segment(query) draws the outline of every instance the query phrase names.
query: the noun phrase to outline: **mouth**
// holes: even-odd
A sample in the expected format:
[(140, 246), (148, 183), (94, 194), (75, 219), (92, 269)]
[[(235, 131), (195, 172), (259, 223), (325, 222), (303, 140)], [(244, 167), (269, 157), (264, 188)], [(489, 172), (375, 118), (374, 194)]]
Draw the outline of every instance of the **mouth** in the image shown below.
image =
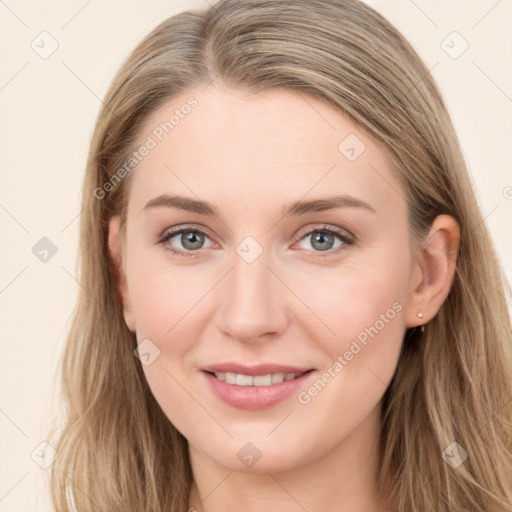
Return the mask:
[(250, 367), (240, 365), (236, 363), (226, 363), (203, 368), (201, 372), (205, 376), (206, 383), (215, 396), (223, 402), (235, 408), (256, 411), (270, 408), (289, 398), (307, 384), (314, 377), (315, 369), (278, 365), (261, 365)]

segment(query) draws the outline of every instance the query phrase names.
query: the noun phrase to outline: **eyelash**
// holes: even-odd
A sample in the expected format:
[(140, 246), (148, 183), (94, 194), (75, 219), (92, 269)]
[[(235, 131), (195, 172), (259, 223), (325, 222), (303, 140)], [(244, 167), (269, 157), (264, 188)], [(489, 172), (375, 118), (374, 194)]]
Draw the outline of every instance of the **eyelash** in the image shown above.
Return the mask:
[[(348, 236), (343, 232), (335, 228), (324, 226), (321, 228), (316, 228), (300, 234), (299, 241), (316, 232), (321, 233), (326, 233), (338, 237), (344, 244), (338, 247), (338, 248), (325, 251), (312, 251), (318, 254), (319, 257), (328, 257), (338, 253), (338, 252), (355, 243), (355, 239)], [(175, 236), (184, 232), (191, 232), (201, 234), (209, 238), (205, 232), (192, 226), (188, 227), (182, 227), (172, 231), (166, 232), (158, 239), (157, 243), (163, 245)], [(176, 249), (169, 244), (165, 249), (178, 256), (191, 257), (198, 257), (200, 250), (194, 251), (183, 251)]]

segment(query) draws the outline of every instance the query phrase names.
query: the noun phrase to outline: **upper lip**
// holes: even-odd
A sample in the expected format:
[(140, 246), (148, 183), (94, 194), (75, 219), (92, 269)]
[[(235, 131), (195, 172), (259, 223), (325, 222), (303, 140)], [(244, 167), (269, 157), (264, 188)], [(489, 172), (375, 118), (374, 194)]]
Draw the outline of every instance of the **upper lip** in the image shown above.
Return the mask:
[(233, 362), (226, 362), (210, 365), (202, 368), (202, 370), (209, 372), (228, 372), (252, 376), (258, 376), (277, 373), (281, 373), (288, 374), (286, 373), (302, 374), (314, 368), (310, 368), (273, 364), (260, 364), (252, 366), (247, 366)]

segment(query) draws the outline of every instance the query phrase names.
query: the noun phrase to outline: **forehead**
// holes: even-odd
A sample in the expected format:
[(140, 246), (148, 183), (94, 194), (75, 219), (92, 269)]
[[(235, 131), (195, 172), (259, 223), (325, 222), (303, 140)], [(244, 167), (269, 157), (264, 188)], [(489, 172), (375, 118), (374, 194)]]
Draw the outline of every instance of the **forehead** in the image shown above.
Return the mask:
[(370, 199), (400, 199), (400, 184), (391, 164), (385, 147), (342, 113), (318, 98), (287, 89), (275, 89), (254, 94), (238, 89), (210, 86), (204, 90), (194, 89), (168, 99), (146, 119), (138, 139), (138, 145), (151, 147), (135, 168), (132, 185), (133, 199), (139, 203), (161, 193), (181, 192), (206, 198), (222, 196), (255, 202), (284, 199), (289, 195), (293, 199), (306, 194), (312, 195), (336, 191), (340, 193), (348, 192)]

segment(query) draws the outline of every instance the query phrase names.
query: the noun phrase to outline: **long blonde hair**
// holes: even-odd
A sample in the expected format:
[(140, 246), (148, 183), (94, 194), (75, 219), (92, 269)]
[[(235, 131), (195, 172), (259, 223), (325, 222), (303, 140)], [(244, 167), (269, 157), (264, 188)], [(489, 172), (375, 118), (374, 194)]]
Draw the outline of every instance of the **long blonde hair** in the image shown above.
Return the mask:
[[(406, 333), (397, 370), (383, 399), (379, 489), (398, 512), (512, 511), (512, 427), (511, 326), (505, 298), (504, 279), (477, 203), (452, 123), (440, 93), (429, 71), (404, 37), (376, 11), (358, 0), (221, 0), (205, 10), (184, 12), (165, 20), (140, 43), (119, 70), (105, 98), (91, 142), (83, 190), (80, 241), (81, 289), (62, 362), (62, 384), (67, 417), (55, 443), (58, 455), (51, 472), (51, 494), (57, 512), (67, 511), (66, 486), (70, 487), (77, 511), (186, 512), (192, 477), (185, 438), (173, 426), (155, 401), (134, 352), (136, 340), (125, 324), (107, 243), (109, 218), (120, 213), (124, 230), (129, 179), (123, 179), (99, 198), (99, 193), (131, 153), (143, 122), (166, 99), (212, 80), (256, 92), (283, 86), (326, 101), (385, 144), (406, 192), (411, 232), (424, 237), (437, 214), (451, 214), (460, 224), (461, 237), (455, 277), (449, 297), (423, 332), (413, 328)], [(454, 441), (466, 450), (469, 456), (457, 469), (443, 460), (444, 449), (456, 449)], [(384, 476), (390, 477), (393, 485), (385, 487)]]

